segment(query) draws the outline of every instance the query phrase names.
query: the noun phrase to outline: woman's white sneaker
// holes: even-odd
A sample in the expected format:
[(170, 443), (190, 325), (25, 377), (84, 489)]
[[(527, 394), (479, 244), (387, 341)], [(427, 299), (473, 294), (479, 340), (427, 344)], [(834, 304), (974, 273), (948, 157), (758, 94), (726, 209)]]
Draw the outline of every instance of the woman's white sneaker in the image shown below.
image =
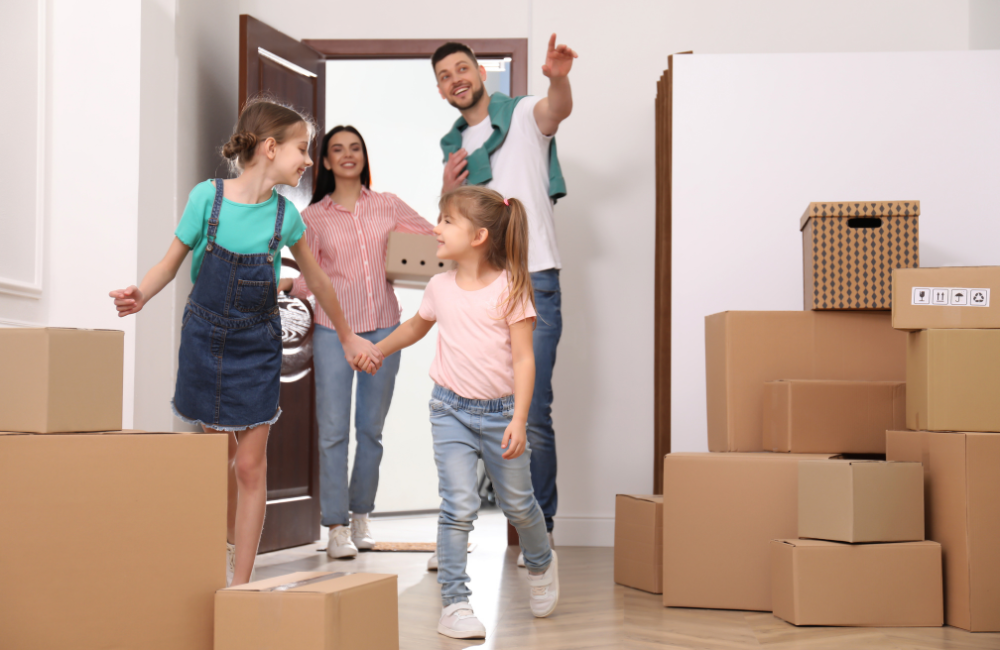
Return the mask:
[(352, 558), (357, 556), (358, 550), (351, 538), (351, 526), (338, 526), (329, 530), (329, 540), (327, 548), (327, 555), (334, 559)]
[(233, 580), (235, 568), (235, 545), (227, 542), (227, 557), (226, 580), (226, 586), (230, 587)]
[(559, 585), (557, 559), (556, 551), (552, 551), (552, 561), (547, 570), (542, 575), (533, 575), (529, 573), (527, 577), (531, 589), (529, 599), (531, 611), (535, 617), (546, 617), (554, 611), (559, 599)]
[(451, 604), (443, 609), (437, 629), (439, 634), (458, 639), (474, 639), (485, 638), (486, 634), (485, 626), (476, 618), (471, 605), (466, 601)]
[(429, 559), (427, 563), (427, 567), (428, 571), (438, 571), (438, 556), (436, 552), (434, 552)]
[(358, 550), (370, 550), (374, 548), (375, 542), (370, 531), (368, 514), (356, 514), (352, 515), (351, 528), (351, 539)]

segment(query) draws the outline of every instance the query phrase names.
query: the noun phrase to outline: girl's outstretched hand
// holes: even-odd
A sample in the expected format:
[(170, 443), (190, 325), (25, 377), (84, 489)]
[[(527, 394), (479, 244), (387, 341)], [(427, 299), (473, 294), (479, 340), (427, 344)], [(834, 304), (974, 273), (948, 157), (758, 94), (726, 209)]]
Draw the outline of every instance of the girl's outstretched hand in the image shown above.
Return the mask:
[(139, 312), (143, 307), (145, 303), (145, 299), (140, 289), (133, 285), (125, 289), (121, 290), (114, 290), (109, 293), (110, 297), (114, 298), (114, 303), (118, 312), (119, 317), (122, 317)]
[(378, 371), (374, 363), (367, 354), (362, 354), (355, 358), (352, 365), (356, 367), (356, 369), (367, 373), (373, 375)]
[(501, 455), (505, 459), (514, 459), (522, 455), (526, 448), (526, 424), (521, 422), (512, 421), (506, 429), (502, 441), (501, 448), (507, 450)]

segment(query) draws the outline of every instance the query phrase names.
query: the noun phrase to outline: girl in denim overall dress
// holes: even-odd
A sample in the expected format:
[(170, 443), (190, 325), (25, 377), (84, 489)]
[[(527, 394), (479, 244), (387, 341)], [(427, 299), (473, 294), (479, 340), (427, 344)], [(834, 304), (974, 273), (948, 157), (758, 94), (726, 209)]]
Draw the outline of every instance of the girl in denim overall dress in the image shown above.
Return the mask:
[(320, 270), (304, 241), (305, 226), (296, 208), (273, 189), (278, 184), (296, 186), (312, 162), (308, 152), (313, 127), (301, 113), (276, 103), (260, 99), (248, 101), (222, 154), (240, 173), (236, 179), (204, 181), (194, 188), (166, 256), (146, 274), (139, 286), (110, 292), (120, 316), (135, 314), (173, 279), (189, 251), (193, 251), (192, 278), (194, 285), (183, 314), (178, 370), (173, 406), (176, 416), (209, 432), (229, 433), (229, 501), (227, 531), (227, 584), (237, 585), (249, 582), (264, 520), (266, 497), (266, 444), (270, 426), (280, 417), (279, 399), (283, 333), (276, 299), (281, 249), (288, 245), (317, 301), (335, 323), (349, 363), (365, 353), (366, 368), (374, 372), (381, 364), (381, 353), (371, 344), (350, 331), (329, 278)]
[[(485, 628), (472, 611), (466, 570), (468, 539), (481, 502), (477, 490), (477, 462), (481, 458), (496, 492), (498, 504), (519, 533), (528, 574), (530, 608), (536, 617), (547, 617), (556, 607), (559, 589), (556, 552), (552, 551), (543, 514), (534, 496), (530, 473), (530, 452), (525, 434), (534, 381), (533, 327), (536, 314), (527, 263), (528, 225), (523, 203), (480, 186), (464, 186), (445, 194), (440, 203), (441, 215), (434, 231), (439, 241), (437, 257), (456, 261), (457, 269), (437, 275), (429, 282), (418, 314), (400, 326), (377, 345), (386, 357), (422, 339), (436, 322), (438, 326), (437, 350), (430, 373), (436, 384), (429, 404), (441, 502), (438, 529), (437, 555), (443, 605), (437, 632), (453, 638), (485, 638)], [(364, 366), (369, 361), (362, 357), (357, 364)]]

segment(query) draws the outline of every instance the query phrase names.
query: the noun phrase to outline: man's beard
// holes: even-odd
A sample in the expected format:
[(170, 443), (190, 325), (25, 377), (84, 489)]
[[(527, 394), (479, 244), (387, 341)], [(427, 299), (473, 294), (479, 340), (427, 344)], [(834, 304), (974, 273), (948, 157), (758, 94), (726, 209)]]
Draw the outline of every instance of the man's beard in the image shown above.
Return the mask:
[(454, 108), (461, 110), (470, 108), (478, 103), (482, 98), (485, 93), (485, 84), (481, 83), (479, 87), (472, 91), (472, 100), (468, 106), (462, 107), (453, 99), (449, 97), (448, 101)]

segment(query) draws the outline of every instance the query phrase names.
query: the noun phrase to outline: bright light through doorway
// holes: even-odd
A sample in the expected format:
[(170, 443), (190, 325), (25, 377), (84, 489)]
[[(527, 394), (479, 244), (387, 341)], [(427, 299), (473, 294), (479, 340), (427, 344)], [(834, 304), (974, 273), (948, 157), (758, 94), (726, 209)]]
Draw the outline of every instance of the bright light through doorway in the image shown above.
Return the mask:
[[(326, 90), (326, 129), (348, 124), (356, 127), (364, 136), (370, 158), (373, 190), (394, 193), (432, 223), (436, 223), (443, 165), (439, 142), (460, 114), (439, 96), (429, 59), (405, 59), (401, 60), (332, 60), (327, 63)], [(433, 385), (428, 375), (436, 344), (436, 329), (421, 342), (403, 352), (392, 404), (383, 433), (384, 452), (375, 512), (393, 512), (436, 509), (439, 504), (427, 404)], [(509, 60), (482, 60), (488, 70), (487, 91), (510, 93), (510, 71)], [(423, 294), (421, 290), (396, 288), (404, 321), (417, 311)], [(352, 415), (350, 456), (353, 463), (354, 435)]]

